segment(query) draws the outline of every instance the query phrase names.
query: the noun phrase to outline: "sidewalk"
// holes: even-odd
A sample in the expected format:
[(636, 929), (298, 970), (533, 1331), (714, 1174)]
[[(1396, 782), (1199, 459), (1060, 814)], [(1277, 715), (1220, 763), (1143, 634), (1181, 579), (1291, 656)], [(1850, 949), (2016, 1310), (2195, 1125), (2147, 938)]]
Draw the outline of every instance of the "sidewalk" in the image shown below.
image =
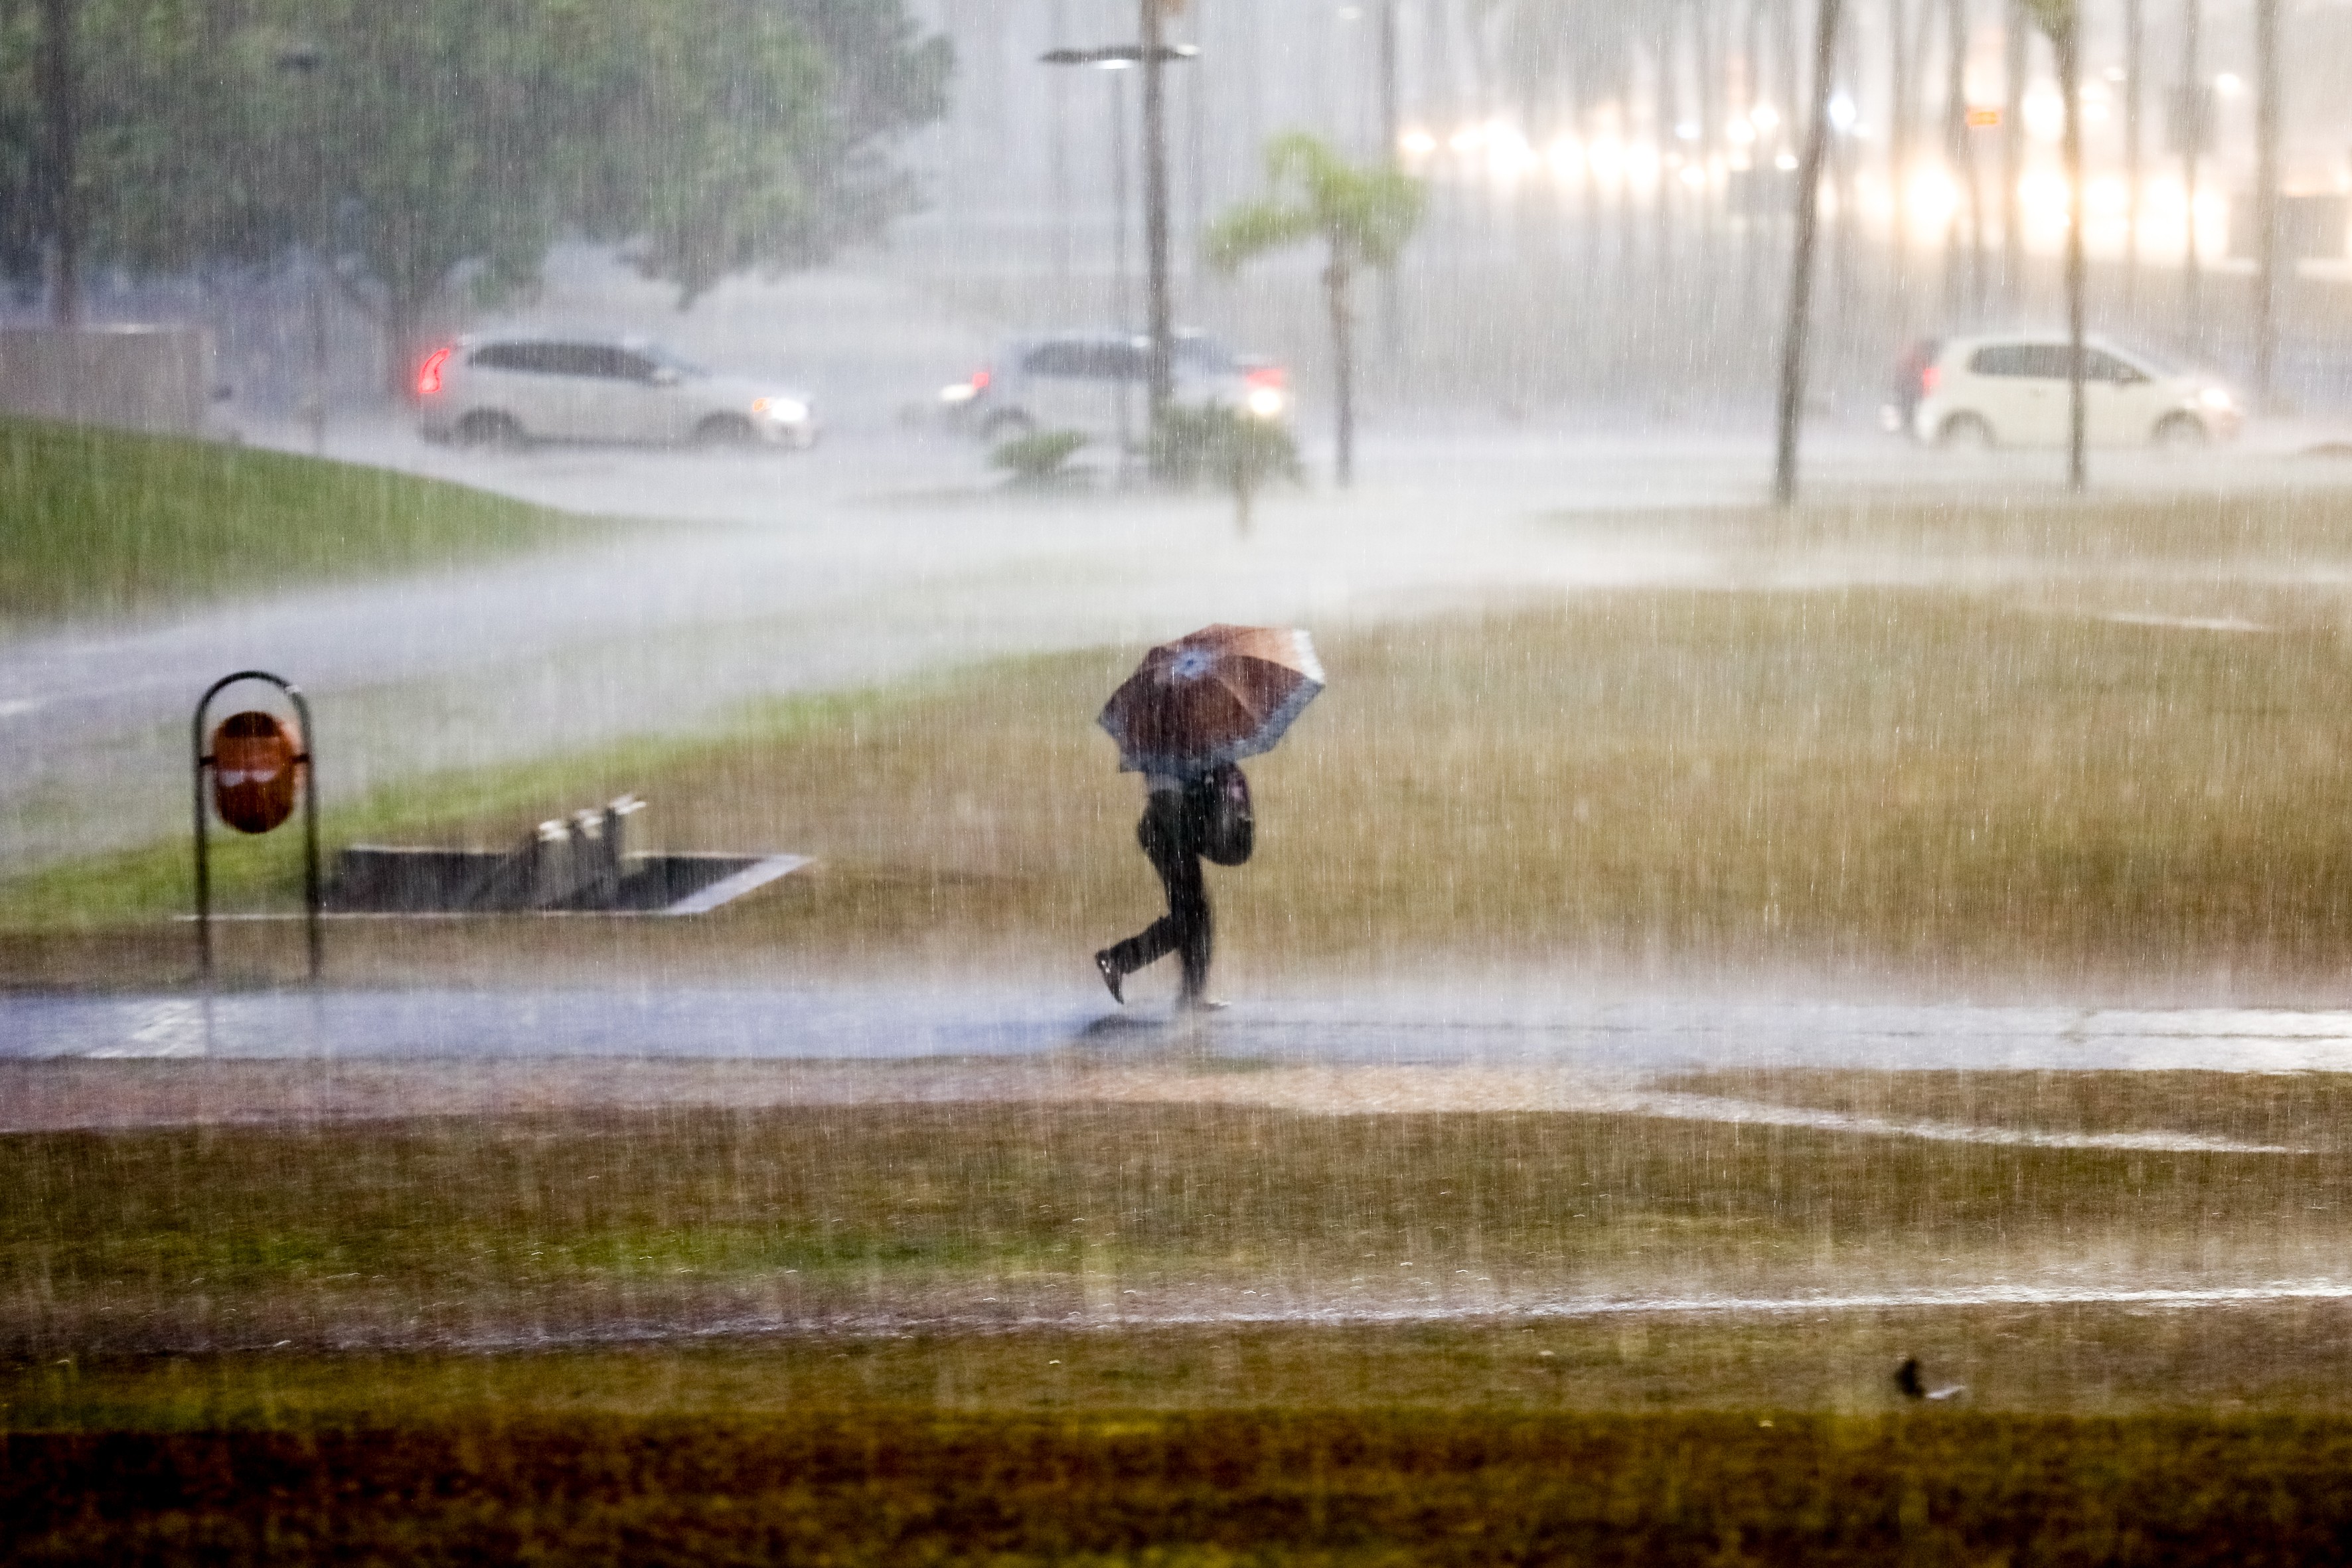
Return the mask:
[(1165, 1058), (1171, 1051), (1225, 1060), (1360, 1065), (1512, 1065), (1600, 1073), (1647, 1074), (1733, 1068), (1905, 1069), (2352, 1071), (2352, 1013), (2254, 1009), (2138, 1010), (1705, 1000), (1591, 1002), (1505, 994), (1404, 994), (1346, 1003), (1307, 996), (1246, 1002), (1213, 1016), (1172, 1020), (1156, 1005), (1115, 1012), (1082, 992), (911, 991), (833, 986), (772, 990), (293, 991), (202, 996), (0, 996), (0, 1060), (158, 1058), (509, 1061), (583, 1058), (624, 1060), (902, 1061), (1072, 1054), (1095, 1060)]

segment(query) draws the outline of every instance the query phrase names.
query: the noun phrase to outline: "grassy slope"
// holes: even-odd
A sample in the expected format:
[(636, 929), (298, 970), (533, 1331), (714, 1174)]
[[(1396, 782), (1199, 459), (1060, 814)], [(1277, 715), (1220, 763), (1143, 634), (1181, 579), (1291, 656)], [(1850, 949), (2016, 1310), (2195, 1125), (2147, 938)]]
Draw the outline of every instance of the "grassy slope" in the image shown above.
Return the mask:
[(306, 458), (184, 440), (12, 420), (0, 422), (0, 629), (79, 613), (115, 613), (363, 572), (426, 569), (539, 542), (572, 524), (550, 512), (455, 485)]
[[(1951, 970), (2325, 972), (2352, 959), (2352, 651), (2330, 594), (2278, 589), (2237, 595), (2228, 607), (2267, 629), (2241, 633), (2116, 620), (2105, 601), (1941, 589), (1595, 593), (1541, 607), (1330, 637), (1330, 688), (1280, 751), (1253, 765), (1261, 815), (1257, 860), (1213, 878), (1225, 951), (1244, 965), (1390, 962), (1427, 950)], [(1106, 651), (1022, 661), (907, 691), (775, 705), (717, 742), (631, 747), (553, 766), (401, 788), (330, 827), (331, 838), (505, 842), (553, 808), (633, 788), (654, 803), (646, 826), (677, 847), (810, 850), (825, 865), (756, 905), (693, 930), (697, 945), (814, 953), (972, 950), (1084, 952), (1149, 918), (1155, 889), (1131, 840), (1138, 794), (1089, 722), (1128, 656)], [(184, 906), (184, 850), (175, 845), (13, 888), (0, 919), (19, 927), (110, 921)], [(227, 880), (292, 887), (291, 839), (236, 847)], [(2213, 613), (2205, 596), (2158, 584), (2135, 591), (2133, 614)]]

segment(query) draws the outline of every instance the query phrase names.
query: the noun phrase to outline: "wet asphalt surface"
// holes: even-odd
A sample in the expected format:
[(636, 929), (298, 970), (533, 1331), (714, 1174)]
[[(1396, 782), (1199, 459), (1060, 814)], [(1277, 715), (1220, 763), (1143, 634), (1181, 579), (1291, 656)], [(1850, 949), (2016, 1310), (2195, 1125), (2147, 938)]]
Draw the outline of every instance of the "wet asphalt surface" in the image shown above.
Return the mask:
[(1173, 1016), (1158, 1005), (1111, 1011), (1099, 1000), (1065, 992), (842, 985), (793, 989), (329, 990), (199, 995), (0, 996), (0, 1059), (118, 1058), (475, 1060), (591, 1058), (898, 1061), (1065, 1055), (1104, 1063), (1161, 1058), (1171, 1049), (1236, 1060), (1343, 1065), (1506, 1066), (1617, 1075), (1751, 1068), (2289, 1071), (2352, 1071), (2352, 1012), (2233, 1008), (2137, 1009), (1720, 1000), (1599, 1000), (1421, 992), (1344, 1002), (1305, 995), (1245, 1002), (1207, 1016)]

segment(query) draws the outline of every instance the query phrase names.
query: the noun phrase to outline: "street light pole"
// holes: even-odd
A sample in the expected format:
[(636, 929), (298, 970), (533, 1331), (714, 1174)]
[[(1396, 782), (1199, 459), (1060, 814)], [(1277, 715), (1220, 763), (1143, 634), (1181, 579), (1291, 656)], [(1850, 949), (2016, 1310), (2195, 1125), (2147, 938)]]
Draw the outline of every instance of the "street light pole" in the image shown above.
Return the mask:
[(1165, 116), (1163, 16), (1164, 0), (1140, 0), (1145, 231), (1147, 256), (1147, 303), (1149, 409), (1152, 425), (1156, 426), (1172, 394), (1172, 331), (1170, 283), (1169, 203)]
[[(1193, 59), (1199, 52), (1195, 46), (1165, 44), (1162, 6), (1174, 7), (1179, 0), (1141, 0), (1142, 41), (1094, 48), (1058, 47), (1040, 57), (1041, 63), (1060, 66), (1092, 66), (1117, 72), (1139, 65), (1143, 71), (1143, 109), (1145, 237), (1147, 252), (1148, 382), (1150, 413), (1156, 422), (1172, 393), (1169, 205), (1163, 67), (1169, 62)], [(1119, 246), (1124, 247), (1124, 187), (1118, 197)], [(1123, 138), (1123, 98), (1118, 100), (1119, 133)], [(1118, 159), (1123, 182), (1124, 149)]]

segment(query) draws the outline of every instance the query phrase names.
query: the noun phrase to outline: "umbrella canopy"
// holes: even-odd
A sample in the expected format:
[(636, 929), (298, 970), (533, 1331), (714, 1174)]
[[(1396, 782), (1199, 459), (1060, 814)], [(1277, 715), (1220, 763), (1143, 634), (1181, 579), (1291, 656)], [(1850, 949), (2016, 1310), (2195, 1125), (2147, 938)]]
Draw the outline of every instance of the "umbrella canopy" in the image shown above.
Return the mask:
[(1113, 694), (1097, 721), (1120, 746), (1122, 770), (1185, 774), (1269, 751), (1324, 684), (1324, 674), (1307, 633), (1300, 629), (1215, 625), (1150, 650), (1135, 673)]

